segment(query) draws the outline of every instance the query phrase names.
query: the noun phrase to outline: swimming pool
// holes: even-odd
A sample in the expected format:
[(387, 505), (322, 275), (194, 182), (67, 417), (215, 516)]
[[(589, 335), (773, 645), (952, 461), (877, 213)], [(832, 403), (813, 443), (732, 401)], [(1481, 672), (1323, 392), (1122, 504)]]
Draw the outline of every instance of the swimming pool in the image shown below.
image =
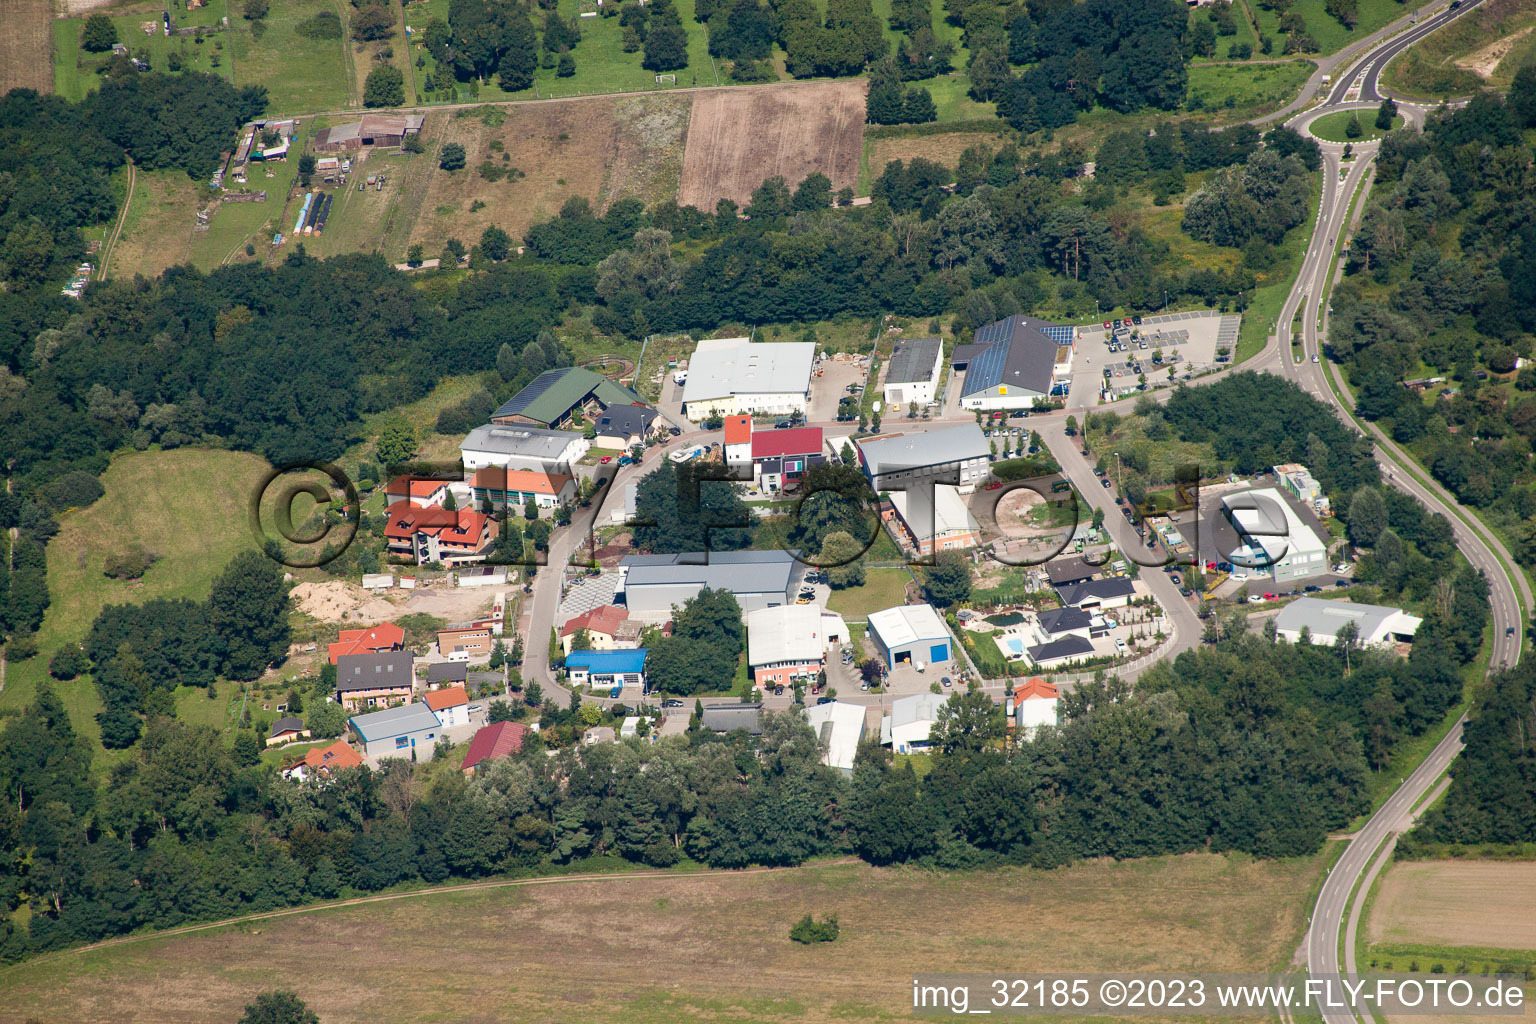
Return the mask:
[(1014, 657), (1022, 657), (1024, 652), (1024, 645), (1022, 639), (1016, 634), (997, 638), (997, 642), (1003, 650), (1005, 654), (1010, 654)]

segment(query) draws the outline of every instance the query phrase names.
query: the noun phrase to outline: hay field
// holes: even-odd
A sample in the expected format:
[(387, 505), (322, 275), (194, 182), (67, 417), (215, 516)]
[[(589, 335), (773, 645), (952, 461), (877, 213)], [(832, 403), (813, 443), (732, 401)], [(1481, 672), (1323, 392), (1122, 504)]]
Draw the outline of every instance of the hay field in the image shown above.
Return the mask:
[(1394, 863), (1379, 885), (1369, 921), (1368, 934), (1370, 943), (1401, 943), (1536, 950), (1536, 863), (1487, 861), (1428, 861)]
[(852, 80), (801, 85), (760, 86), (699, 93), (695, 97), (686, 145), (678, 203), (712, 212), (718, 199), (729, 198), (744, 206), (753, 190), (768, 176), (782, 175), (791, 188), (812, 172), (820, 171), (831, 179), (834, 191), (856, 185), (863, 145), (865, 81)]
[[(1277, 862), (1190, 855), (1121, 863), (1089, 863), (1054, 872), (1014, 869), (969, 873), (929, 873), (844, 864), (776, 872), (566, 881), (416, 897), (295, 915), (74, 953), (0, 972), (7, 998), (3, 1016), (44, 1022), (193, 1024), (236, 1019), (253, 992), (278, 986), (294, 988), (326, 1024), (383, 1024), (425, 1021), (674, 1024), (685, 1021), (821, 1022), (905, 1018), (911, 974), (926, 970), (1262, 969), (1288, 961), (1303, 929), (1306, 893), (1323, 868), (1322, 858)], [(831, 946), (797, 947), (786, 938), (790, 925), (807, 911), (839, 915), (843, 935)]]
[[(618, 198), (635, 197), (649, 205), (676, 195), (683, 165), (683, 142), (688, 123), (689, 98), (660, 95), (628, 98), (597, 98), (477, 109), (468, 116), (432, 115), (424, 131), (431, 152), (430, 173), (406, 182), (403, 203), (419, 203), (419, 213), (405, 226), (399, 253), (386, 243), (386, 256), (403, 256), (405, 245), (420, 242), (434, 256), (450, 235), (473, 244), (488, 225), (498, 225), (519, 241), (530, 225), (554, 217), (569, 197), (586, 197), (599, 213)], [(465, 146), (468, 166), (452, 173), (438, 168), (435, 154), (450, 141)], [(479, 169), (486, 162), (503, 171), (514, 168), (522, 173), (489, 180)]]
[(53, 86), (52, 63), (52, 0), (6, 0), (0, 20), (0, 95), (14, 88), (32, 88), (41, 93), (51, 92)]

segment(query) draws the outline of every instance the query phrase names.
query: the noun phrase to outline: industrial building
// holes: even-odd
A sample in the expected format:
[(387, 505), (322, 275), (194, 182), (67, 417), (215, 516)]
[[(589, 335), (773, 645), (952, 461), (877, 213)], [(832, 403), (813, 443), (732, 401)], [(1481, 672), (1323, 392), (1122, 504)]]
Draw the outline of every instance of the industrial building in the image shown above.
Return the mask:
[(632, 617), (668, 618), (674, 605), (680, 606), (706, 587), (733, 593), (744, 612), (791, 603), (799, 567), (793, 553), (775, 550), (625, 556), (620, 563), (620, 578), (614, 599), (625, 606)]
[(848, 630), (841, 616), (813, 604), (793, 604), (753, 610), (743, 615), (748, 637), (747, 657), (755, 685), (766, 687), (790, 685), (798, 679), (814, 679), (824, 666), (826, 653), (830, 646), (849, 640)]
[(587, 418), (594, 418), (610, 406), (639, 405), (644, 404), (636, 393), (590, 370), (576, 367), (566, 367), (544, 371), (491, 415), (491, 422), (496, 425), (525, 424), (553, 428), (572, 421), (575, 413), (580, 412)]
[(939, 337), (904, 338), (896, 343), (887, 367), (882, 393), (887, 408), (894, 414), (914, 402), (921, 406), (935, 401), (943, 364), (942, 341)]
[(471, 474), (482, 468), (532, 469), (567, 474), (580, 458), (586, 454), (592, 443), (577, 432), (554, 430), (528, 425), (510, 425), (488, 424), (472, 429), (460, 445), (465, 472)]
[(956, 426), (910, 434), (885, 436), (859, 442), (857, 446), (860, 461), (876, 493), (928, 484), (948, 484), (957, 486), (961, 493), (971, 492), (988, 476), (991, 450), (988, 440), (976, 424), (969, 423)]
[(945, 694), (921, 693), (894, 700), (891, 706), (891, 713), (883, 717), (881, 725), (881, 743), (892, 748), (893, 754), (927, 753), (932, 728), (939, 718), (940, 710), (949, 698)]
[(1007, 410), (1032, 408), (1065, 391), (1070, 380), (1075, 342), (1075, 329), (1018, 314), (977, 329), (972, 344), (956, 347), (951, 357), (953, 368), (966, 370), (960, 398), (961, 407), (968, 410)]
[(897, 606), (870, 614), (868, 618), (868, 635), (874, 643), (878, 654), (890, 669), (905, 662), (921, 669), (927, 665), (948, 662), (952, 657), (952, 638), (946, 625), (930, 604)]
[(919, 554), (930, 555), (947, 550), (959, 550), (976, 546), (982, 539), (981, 528), (955, 486), (939, 484), (892, 491), (890, 495), (891, 514), (886, 519), (898, 527), (901, 543)]
[(588, 684), (596, 690), (615, 686), (638, 685), (643, 689), (645, 685), (645, 665), (649, 651), (644, 648), (625, 650), (591, 650), (575, 651), (565, 658), (565, 667), (571, 683), (577, 685)]
[(396, 757), (416, 759), (418, 747), (422, 748), (422, 757), (431, 758), (437, 737), (442, 733), (443, 726), (430, 708), (425, 703), (412, 703), (350, 718), (349, 725), (362, 742), (365, 755), (369, 757)]
[(1237, 532), (1241, 546), (1230, 554), (1234, 578), (1257, 578), (1279, 584), (1311, 578), (1328, 572), (1327, 544), (1299, 517), (1276, 488), (1262, 488), (1222, 497), (1223, 514)]
[(1391, 646), (1412, 641), (1423, 620), (1398, 608), (1308, 597), (1302, 597), (1286, 605), (1275, 618), (1277, 636), (1296, 643), (1305, 629), (1312, 643), (1329, 646), (1334, 644), (1339, 630), (1347, 623), (1355, 624), (1359, 643), (1368, 646)]
[(313, 145), (316, 152), (329, 153), (377, 147), (398, 147), (406, 136), (419, 133), (424, 123), (424, 115), (403, 115), (367, 114), (358, 121), (324, 128), (315, 134)]
[(682, 412), (686, 418), (697, 421), (716, 411), (723, 416), (742, 414), (781, 415), (806, 414), (816, 346), (811, 342), (752, 343), (746, 338), (700, 340), (689, 362), (682, 398)]
[(822, 751), (821, 763), (851, 775), (859, 744), (864, 734), (866, 709), (861, 705), (832, 701), (825, 704), (817, 704), (805, 709), (805, 718), (817, 735)]

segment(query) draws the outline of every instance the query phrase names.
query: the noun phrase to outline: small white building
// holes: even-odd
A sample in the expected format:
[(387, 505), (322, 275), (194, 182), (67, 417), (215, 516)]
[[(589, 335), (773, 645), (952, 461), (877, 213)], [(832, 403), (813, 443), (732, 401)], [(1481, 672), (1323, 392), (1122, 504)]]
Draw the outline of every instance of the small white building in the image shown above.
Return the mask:
[(469, 724), (469, 699), (464, 685), (460, 684), (429, 691), (424, 695), (424, 701), (443, 727), (459, 726)]
[(1015, 687), (1009, 698), (1009, 717), (1013, 725), (1026, 740), (1032, 740), (1042, 726), (1055, 726), (1058, 722), (1058, 707), (1059, 693), (1057, 687), (1037, 677)]
[(851, 774), (858, 746), (864, 734), (866, 710), (863, 706), (837, 701), (805, 708), (806, 720), (816, 732), (823, 752), (821, 763)]
[(850, 635), (841, 617), (814, 604), (803, 605), (794, 604), (761, 608), (746, 612), (743, 617), (748, 635), (748, 665), (756, 685), (766, 687), (793, 684), (796, 679), (813, 679), (825, 666), (825, 653), (831, 645), (846, 641)]
[(365, 590), (388, 590), (394, 586), (394, 577), (392, 573), (381, 573), (379, 574), (365, 574), (362, 578), (362, 585)]
[(1335, 642), (1339, 630), (1348, 622), (1357, 626), (1359, 643), (1370, 646), (1389, 646), (1399, 643), (1411, 642), (1423, 620), (1398, 608), (1355, 603), (1345, 600), (1328, 600), (1304, 596), (1287, 605), (1276, 615), (1276, 635), (1295, 644), (1305, 628), (1312, 643), (1330, 646)]
[(895, 754), (926, 753), (929, 748), (931, 730), (948, 698), (945, 694), (922, 693), (893, 700), (890, 713), (882, 718), (881, 743), (890, 746)]
[(747, 413), (770, 415), (804, 414), (808, 407), (810, 381), (815, 358), (816, 344), (808, 342), (752, 343), (748, 338), (702, 339), (690, 360), (682, 398), (682, 414), (690, 420), (701, 421), (714, 411), (724, 416)]
[(461, 568), (456, 572), (458, 587), (503, 586), (507, 584), (507, 569), (503, 566), (481, 566)]
[(887, 366), (882, 392), (886, 406), (893, 417), (914, 402), (922, 406), (934, 401), (942, 368), (942, 340), (937, 337), (905, 338), (897, 342)]

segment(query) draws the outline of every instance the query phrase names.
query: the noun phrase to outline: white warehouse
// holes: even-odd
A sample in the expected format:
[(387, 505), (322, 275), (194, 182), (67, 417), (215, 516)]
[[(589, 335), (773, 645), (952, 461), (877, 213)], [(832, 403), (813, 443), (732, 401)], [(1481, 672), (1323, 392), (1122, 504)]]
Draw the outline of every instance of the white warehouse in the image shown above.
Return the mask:
[(746, 338), (700, 340), (690, 360), (683, 389), (682, 410), (684, 417), (697, 421), (707, 418), (712, 411), (724, 416), (743, 414), (781, 415), (806, 413), (816, 345), (810, 342), (752, 343)]

